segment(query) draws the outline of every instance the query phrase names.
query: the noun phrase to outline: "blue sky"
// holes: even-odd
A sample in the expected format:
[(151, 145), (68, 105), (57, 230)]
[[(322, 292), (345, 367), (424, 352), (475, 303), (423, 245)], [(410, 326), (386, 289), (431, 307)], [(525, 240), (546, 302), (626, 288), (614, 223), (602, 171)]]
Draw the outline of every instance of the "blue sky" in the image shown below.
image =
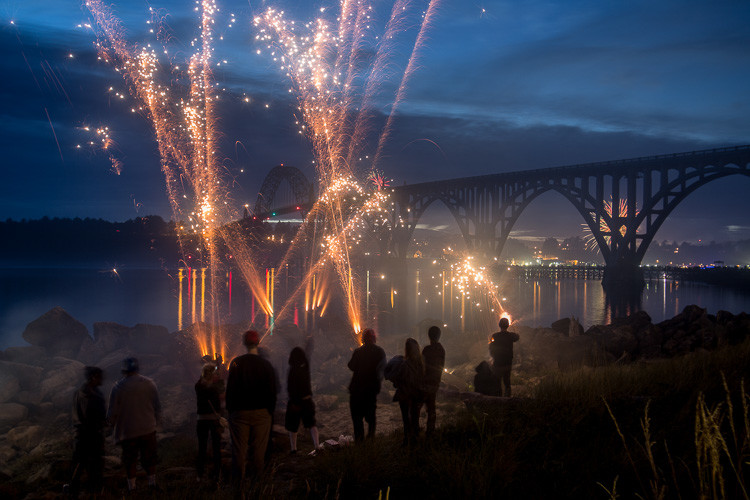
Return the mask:
[[(397, 184), (668, 153), (750, 143), (750, 3), (738, 1), (503, 1), (443, 0), (397, 115), (381, 168)], [(91, 20), (80, 2), (63, 0), (0, 1), (1, 99), (0, 142), (3, 152), (0, 218), (91, 217), (119, 220), (150, 214), (171, 216), (153, 136), (145, 119), (129, 112), (132, 101), (113, 99), (109, 87), (124, 91), (123, 83), (112, 69), (96, 60), (93, 31), (78, 26)], [(224, 90), (221, 124), (226, 168), (239, 170), (236, 203), (252, 203), (265, 174), (277, 163), (297, 165), (312, 175), (310, 145), (297, 134), (286, 78), (266, 54), (257, 55), (252, 16), (274, 5), (301, 21), (311, 20), (323, 6), (328, 14), (338, 11), (336, 1), (219, 1), (218, 31), (226, 37), (216, 44), (216, 60), (227, 60), (214, 75)], [(750, 238), (749, 178), (728, 178), (703, 188), (681, 204), (656, 239), (702, 241)], [(148, 6), (159, 9), (176, 35), (170, 49), (174, 63), (188, 55), (197, 20), (193, 1), (115, 2), (116, 11), (133, 43), (149, 43)], [(572, 236), (579, 230), (580, 218), (561, 196), (551, 193), (535, 202), (519, 221), (518, 234)], [(89, 140), (81, 126), (110, 126), (122, 167), (121, 175), (114, 175), (107, 154), (75, 146)], [(446, 214), (435, 208), (427, 222), (440, 226)], [(374, 0), (375, 13), (388, 13), (391, 3)], [(226, 28), (232, 12), (237, 22)]]

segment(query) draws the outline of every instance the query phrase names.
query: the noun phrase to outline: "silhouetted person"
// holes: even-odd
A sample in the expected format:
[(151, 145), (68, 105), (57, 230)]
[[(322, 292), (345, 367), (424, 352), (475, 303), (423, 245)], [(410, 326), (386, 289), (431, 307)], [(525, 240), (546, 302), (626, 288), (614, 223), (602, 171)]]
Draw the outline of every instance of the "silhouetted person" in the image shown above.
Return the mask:
[(500, 385), (499, 381), (493, 372), (491, 365), (486, 361), (482, 361), (475, 369), (476, 373), (474, 380), (474, 390), (479, 393), (485, 395), (496, 396), (498, 393)]
[(440, 327), (433, 326), (428, 329), (428, 337), (431, 343), (425, 347), (422, 352), (422, 356), (425, 366), (424, 389), (424, 401), (427, 415), (426, 432), (428, 436), (434, 432), (436, 420), (436, 397), (440, 384), (445, 362), (445, 350), (439, 341), (441, 333)]
[(199, 481), (203, 478), (205, 471), (205, 465), (207, 458), (208, 439), (210, 435), (213, 463), (213, 469), (211, 475), (212, 482), (216, 483), (219, 478), (221, 467), (221, 435), (223, 428), (220, 421), (221, 415), (221, 397), (224, 391), (224, 381), (219, 377), (217, 365), (208, 363), (203, 366), (200, 378), (195, 385), (198, 418), (196, 428), (198, 440), (198, 454), (196, 464), (197, 477)]
[(310, 369), (307, 357), (304, 350), (299, 347), (294, 347), (291, 352), (289, 358), (289, 368), (287, 388), (289, 397), (285, 417), (285, 427), (289, 435), (291, 453), (297, 453), (297, 435), (301, 419), (305, 429), (309, 429), (315, 452), (319, 447), (319, 436), (315, 416), (315, 406), (312, 396), (310, 376)]
[(404, 360), (396, 377), (394, 383), (397, 389), (393, 400), (398, 401), (401, 413), (404, 430), (404, 445), (413, 443), (419, 435), (419, 420), (420, 410), (424, 400), (424, 379), (425, 369), (418, 342), (412, 338), (408, 338), (405, 343), (405, 349)]
[(229, 367), (226, 392), (226, 407), (229, 414), (229, 424), (232, 442), (232, 479), (235, 490), (241, 492), (244, 480), (249, 440), (252, 435), (252, 448), (256, 473), (261, 474), (265, 464), (265, 454), (270, 434), (277, 393), (275, 372), (270, 362), (258, 355), (259, 335), (257, 331), (249, 330), (243, 334), (243, 342), (248, 352), (232, 360)]
[[(489, 351), (493, 361), (493, 371), (500, 384), (498, 396), (511, 397), (511, 384), (510, 380), (513, 357), (513, 343), (519, 341), (519, 335), (508, 331), (509, 321), (507, 318), (501, 318), (499, 322), (500, 331), (493, 334), (489, 347)], [(503, 387), (505, 388), (504, 394)]]
[(362, 332), (362, 346), (354, 350), (348, 365), (349, 369), (353, 371), (352, 379), (349, 385), (350, 399), (350, 410), (353, 423), (355, 441), (363, 441), (365, 436), (363, 418), (368, 424), (368, 437), (374, 437), (376, 426), (376, 398), (380, 391), (382, 375), (386, 357), (383, 349), (375, 344), (377, 337), (375, 331), (368, 328)]
[(117, 382), (112, 389), (109, 402), (108, 419), (114, 426), (114, 439), (122, 448), (122, 462), (126, 472), (128, 492), (136, 489), (136, 467), (139, 455), (141, 464), (147, 475), (149, 488), (158, 490), (156, 483), (157, 446), (156, 433), (157, 423), (160, 417), (161, 409), (157, 387), (152, 380), (139, 374), (139, 361), (131, 356), (123, 361), (122, 371), (124, 378)]
[(86, 382), (75, 392), (72, 412), (73, 424), (75, 428), (75, 437), (73, 457), (71, 467), (72, 472), (70, 485), (65, 485), (64, 489), (71, 497), (76, 498), (80, 490), (80, 479), (85, 469), (88, 481), (87, 488), (94, 495), (101, 493), (103, 484), (104, 448), (104, 429), (106, 421), (106, 410), (104, 397), (99, 388), (103, 380), (103, 373), (101, 368), (90, 366), (85, 366), (84, 371)]

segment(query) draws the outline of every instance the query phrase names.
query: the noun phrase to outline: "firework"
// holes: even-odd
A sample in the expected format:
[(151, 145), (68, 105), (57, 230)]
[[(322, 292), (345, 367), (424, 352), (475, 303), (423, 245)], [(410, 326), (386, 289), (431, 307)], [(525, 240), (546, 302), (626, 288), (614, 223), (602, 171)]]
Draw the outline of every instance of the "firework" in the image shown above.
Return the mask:
[[(614, 225), (613, 217), (614, 211), (612, 201), (605, 201), (603, 207), (607, 217), (600, 217), (599, 222), (599, 230), (602, 234), (605, 241), (608, 246), (611, 241), (612, 229), (606, 219), (609, 219)], [(583, 231), (587, 233), (584, 239), (587, 249), (592, 250), (600, 251), (595, 237), (587, 224), (582, 224)], [(628, 217), (628, 204), (627, 199), (620, 199), (617, 217), (624, 219)], [(624, 237), (627, 231), (627, 226), (623, 224), (618, 228), (614, 229)], [(639, 212), (636, 207), (634, 216), (637, 216)], [(593, 217), (597, 214), (591, 213)]]
[[(396, 1), (385, 24), (382, 38), (377, 35), (374, 7), (363, 2), (344, 1), (340, 2), (340, 11), (335, 23), (322, 17), (304, 25), (286, 19), (283, 11), (269, 9), (253, 21), (259, 32), (256, 38), (291, 81), (298, 103), (300, 133), (307, 136), (313, 148), (321, 195), (305, 222), (323, 220), (325, 229), (321, 244), (322, 255), (314, 270), (330, 262), (335, 270), (346, 300), (349, 319), (355, 332), (361, 328), (361, 288), (358, 277), (352, 267), (350, 252), (360, 243), (362, 235), (367, 228), (384, 226), (384, 197), (379, 194), (388, 183), (380, 174), (375, 194), (365, 196), (361, 187), (354, 180), (355, 158), (370, 158), (363, 154), (376, 112), (376, 99), (386, 81), (384, 68), (393, 63), (397, 35), (403, 31), (408, 20), (415, 13), (414, 2), (403, 0)], [(376, 164), (388, 135), (396, 108), (404, 95), (405, 83), (413, 68), (417, 50), (423, 42), (424, 30), (434, 12), (434, 2), (429, 2), (426, 15), (421, 16), (419, 33), (402, 76), (385, 126), (380, 133), (372, 163)]]

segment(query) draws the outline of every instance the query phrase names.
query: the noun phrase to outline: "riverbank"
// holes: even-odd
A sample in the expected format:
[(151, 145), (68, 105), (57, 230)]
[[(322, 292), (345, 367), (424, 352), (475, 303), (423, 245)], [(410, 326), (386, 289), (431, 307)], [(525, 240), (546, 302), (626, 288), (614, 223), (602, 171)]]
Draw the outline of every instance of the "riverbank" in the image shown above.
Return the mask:
[[(402, 450), (399, 411), (387, 381), (379, 400), (377, 438), (360, 446), (336, 444), (351, 433), (346, 388), (351, 341), (344, 329), (316, 339), (312, 357), (313, 385), (322, 440), (330, 440), (326, 450), (314, 457), (305, 454), (289, 455), (286, 435), (277, 424), (270, 464), (265, 474), (252, 485), (254, 498), (374, 498), (389, 491), (393, 498), (420, 496), (430, 498), (511, 496), (516, 497), (607, 498), (606, 491), (651, 497), (652, 482), (688, 498), (706, 484), (706, 467), (717, 468), (736, 494), (746, 484), (747, 416), (744, 379), (750, 371), (750, 321), (747, 315), (712, 314), (691, 305), (675, 318), (655, 325), (642, 314), (583, 331), (575, 321), (562, 320), (549, 328), (516, 328), (521, 335), (514, 370), (514, 398), (487, 397), (471, 392), (475, 365), (487, 356), (486, 339), (446, 334), (447, 369), (439, 396), (438, 429), (433, 439)], [(11, 498), (54, 498), (68, 478), (71, 452), (70, 402), (84, 364), (96, 364), (106, 370), (105, 396), (119, 375), (119, 363), (127, 355), (139, 356), (144, 374), (156, 380), (165, 408), (159, 438), (160, 462), (158, 476), (167, 497), (196, 498), (230, 497), (222, 482), (217, 493), (197, 484), (193, 468), (196, 450), (193, 386), (200, 366), (194, 341), (196, 329), (175, 333), (150, 325), (125, 326), (98, 322), (92, 336), (63, 310), (53, 310), (28, 325), (23, 337), (33, 345), (6, 349), (0, 360), (0, 495)], [(305, 340), (301, 332), (288, 328), (263, 342), (275, 365), (282, 367), (290, 348)], [(124, 485), (118, 448), (108, 440), (106, 452), (107, 497), (121, 497)], [(729, 455), (716, 447), (718, 463), (696, 463), (696, 447), (717, 446), (719, 433), (730, 451)], [(401, 351), (404, 338), (380, 338), (389, 356)], [(712, 440), (696, 442), (696, 417), (707, 425), (701, 435)], [(300, 432), (300, 451), (311, 451), (310, 437)], [(224, 478), (229, 467), (228, 438), (224, 437)], [(283, 423), (283, 393), (274, 420)], [(652, 443), (654, 459), (648, 457), (646, 442)], [(238, 325), (225, 334), (240, 335)], [(640, 421), (649, 422), (647, 435)]]

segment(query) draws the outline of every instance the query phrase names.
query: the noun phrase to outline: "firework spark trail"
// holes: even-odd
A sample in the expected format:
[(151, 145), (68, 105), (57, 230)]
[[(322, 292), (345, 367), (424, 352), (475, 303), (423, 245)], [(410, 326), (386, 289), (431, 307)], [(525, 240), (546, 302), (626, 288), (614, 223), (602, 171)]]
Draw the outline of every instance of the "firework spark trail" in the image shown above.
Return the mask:
[(65, 162), (64, 161), (63, 155), (60, 146), (55, 130), (48, 112), (46, 107), (45, 106), (44, 110), (49, 122), (51, 130), (57, 146), (60, 155), (61, 161)]
[(378, 52), (365, 88), (361, 110), (358, 114), (351, 137), (347, 158), (349, 164), (353, 163), (355, 154), (361, 149), (363, 140), (367, 132), (367, 120), (373, 117), (370, 108), (372, 100), (385, 80), (375, 77), (384, 71), (393, 53), (397, 32), (401, 30), (407, 17), (409, 0), (398, 0), (394, 5), (385, 29), (385, 33), (381, 43), (381, 48)]
[(405, 96), (406, 84), (414, 69), (417, 63), (418, 54), (420, 49), (425, 42), (427, 29), (431, 26), (435, 14), (436, 16), (438, 0), (431, 0), (428, 7), (407, 65), (406, 69), (403, 74), (396, 96), (394, 100), (384, 128), (381, 134), (372, 164), (375, 169), (377, 166), (385, 143), (390, 135), (393, 120), (398, 106)]
[[(360, 219), (336, 189), (331, 189), (342, 177), (351, 175), (354, 158), (363, 144), (373, 114), (370, 109), (372, 100), (384, 82), (381, 77), (393, 57), (396, 34), (403, 26), (408, 14), (409, 0), (398, 0), (394, 5), (373, 63), (368, 63), (362, 57), (368, 55), (364, 49), (372, 21), (372, 7), (363, 2), (350, 2), (345, 0), (340, 3), (338, 36), (331, 35), (327, 21), (320, 19), (306, 25), (311, 35), (297, 35), (295, 24), (285, 20), (282, 12), (270, 9), (253, 21), (261, 30), (256, 39), (268, 43), (268, 48), (292, 82), (298, 96), (303, 131), (312, 143), (322, 193), (331, 195), (325, 204), (316, 203), (305, 221), (315, 221), (321, 213), (326, 221), (326, 250), (323, 258), (332, 262), (347, 302), (348, 315), (355, 329), (359, 328), (359, 291), (356, 274), (352, 268), (350, 250), (352, 228)], [(415, 64), (415, 51), (423, 44), (425, 29), (434, 14), (434, 7), (432, 2), (422, 23), (405, 73), (401, 80), (397, 101), (403, 98), (406, 80)], [(366, 80), (363, 91), (357, 81), (361, 77)], [(290, 253), (301, 239), (299, 234), (290, 248)], [(359, 111), (352, 124), (352, 111), (358, 107)], [(381, 135), (379, 145), (385, 143), (385, 138)]]
[[(171, 76), (162, 71), (155, 51), (149, 47), (130, 47), (125, 40), (120, 22), (100, 0), (91, 0), (86, 3), (100, 31), (100, 59), (115, 65), (115, 69), (122, 74), (133, 96), (143, 105), (136, 107), (153, 125), (170, 202), (176, 220), (188, 220), (191, 231), (200, 236), (208, 254), (210, 273), (208, 277), (211, 293), (215, 293), (222, 269), (218, 253), (219, 238), (232, 237), (233, 241), (227, 241), (238, 254), (247, 255), (248, 251), (236, 236), (219, 230), (223, 221), (232, 218), (226, 209), (228, 194), (220, 176), (221, 167), (218, 157), (218, 144), (216, 104), (217, 98), (211, 66), (214, 17), (218, 10), (214, 0), (202, 0), (196, 10), (200, 12), (200, 42), (196, 51), (189, 59), (187, 73), (189, 83), (186, 98), (179, 98), (169, 85), (162, 84), (160, 80), (170, 80)], [(220, 331), (199, 333), (198, 338), (201, 349), (224, 353), (225, 347)], [(255, 296), (264, 295), (258, 288), (259, 279), (257, 271), (252, 265), (245, 265), (251, 258), (245, 258), (240, 268)], [(210, 320), (216, 326), (219, 321), (216, 300), (210, 300)], [(157, 32), (159, 37), (169, 38), (171, 33), (159, 25)], [(180, 246), (186, 254), (185, 234), (179, 233)], [(152, 18), (158, 23), (156, 12), (151, 8)]]

